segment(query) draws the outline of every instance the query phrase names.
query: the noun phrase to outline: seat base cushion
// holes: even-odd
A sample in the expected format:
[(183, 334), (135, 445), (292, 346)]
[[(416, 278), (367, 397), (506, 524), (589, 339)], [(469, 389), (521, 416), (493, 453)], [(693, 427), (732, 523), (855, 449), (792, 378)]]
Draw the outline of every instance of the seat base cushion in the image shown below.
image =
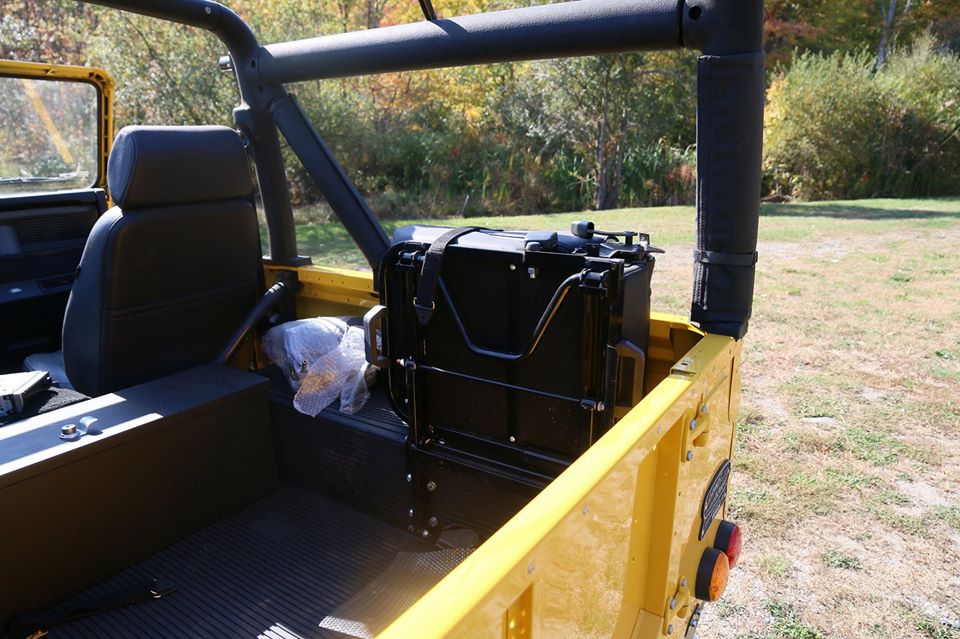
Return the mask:
[(63, 354), (62, 350), (51, 353), (36, 353), (29, 356), (24, 360), (23, 367), (25, 371), (47, 371), (54, 383), (62, 389), (74, 390), (68, 378), (65, 371)]

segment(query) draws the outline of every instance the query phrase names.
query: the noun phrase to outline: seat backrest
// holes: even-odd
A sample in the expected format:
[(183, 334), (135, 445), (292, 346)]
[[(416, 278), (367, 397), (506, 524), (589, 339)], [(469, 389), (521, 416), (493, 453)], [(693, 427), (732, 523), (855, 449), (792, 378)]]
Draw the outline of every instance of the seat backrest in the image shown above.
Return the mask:
[(95, 396), (213, 360), (262, 293), (261, 252), (249, 162), (238, 133), (226, 127), (126, 127), (117, 135), (108, 164), (108, 183), (115, 205), (97, 220), (87, 240), (64, 317), (63, 348), (66, 373), (76, 390)]

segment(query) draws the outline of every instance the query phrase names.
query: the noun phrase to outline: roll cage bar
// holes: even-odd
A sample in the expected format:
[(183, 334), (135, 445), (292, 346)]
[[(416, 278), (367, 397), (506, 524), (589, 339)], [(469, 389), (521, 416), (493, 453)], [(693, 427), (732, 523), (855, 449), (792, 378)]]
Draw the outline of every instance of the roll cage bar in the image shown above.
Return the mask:
[(700, 51), (697, 73), (697, 234), (691, 319), (705, 331), (741, 338), (746, 332), (751, 313), (756, 257), (764, 96), (763, 0), (581, 0), (406, 24), (261, 46), (243, 20), (226, 6), (207, 0), (84, 0), (91, 3), (211, 30), (227, 47), (239, 87), (241, 102), (233, 111), (235, 124), (252, 146), (269, 234), (270, 263), (295, 266), (309, 263), (309, 259), (297, 255), (295, 231), (284, 171), (278, 129), (316, 182), (331, 207), (375, 270), (389, 245), (389, 237), (284, 84), (308, 80), (465, 65), (639, 51), (687, 48)]

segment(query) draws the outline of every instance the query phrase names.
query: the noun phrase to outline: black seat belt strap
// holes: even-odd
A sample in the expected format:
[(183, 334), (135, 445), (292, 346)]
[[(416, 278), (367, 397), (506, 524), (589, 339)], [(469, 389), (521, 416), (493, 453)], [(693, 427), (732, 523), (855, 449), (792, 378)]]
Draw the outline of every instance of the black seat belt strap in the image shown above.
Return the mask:
[(445, 251), (447, 246), (462, 236), (478, 230), (484, 230), (483, 227), (463, 227), (449, 230), (434, 241), (426, 252), (421, 270), (420, 279), (414, 304), (418, 320), (422, 326), (430, 322), (435, 305), (435, 296), (440, 274), (440, 269)]
[(154, 578), (147, 583), (98, 599), (92, 600), (65, 612), (25, 613), (13, 617), (8, 624), (5, 635), (10, 639), (21, 639), (25, 637), (39, 637), (44, 635), (49, 628), (78, 619), (149, 600), (161, 598), (175, 591), (174, 583), (162, 578)]

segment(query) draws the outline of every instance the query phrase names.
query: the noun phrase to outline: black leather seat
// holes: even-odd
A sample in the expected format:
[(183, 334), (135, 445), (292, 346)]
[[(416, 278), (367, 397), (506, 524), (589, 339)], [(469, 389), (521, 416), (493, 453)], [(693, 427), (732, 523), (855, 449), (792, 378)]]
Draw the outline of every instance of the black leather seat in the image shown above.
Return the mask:
[(229, 127), (126, 127), (118, 134), (108, 163), (108, 185), (116, 206), (99, 218), (88, 237), (66, 311), (63, 329), (63, 354), (66, 374), (75, 389), (93, 397), (213, 360), (253, 306), (262, 291), (261, 253), (257, 219), (252, 197), (253, 185), (248, 160), (239, 135)]

